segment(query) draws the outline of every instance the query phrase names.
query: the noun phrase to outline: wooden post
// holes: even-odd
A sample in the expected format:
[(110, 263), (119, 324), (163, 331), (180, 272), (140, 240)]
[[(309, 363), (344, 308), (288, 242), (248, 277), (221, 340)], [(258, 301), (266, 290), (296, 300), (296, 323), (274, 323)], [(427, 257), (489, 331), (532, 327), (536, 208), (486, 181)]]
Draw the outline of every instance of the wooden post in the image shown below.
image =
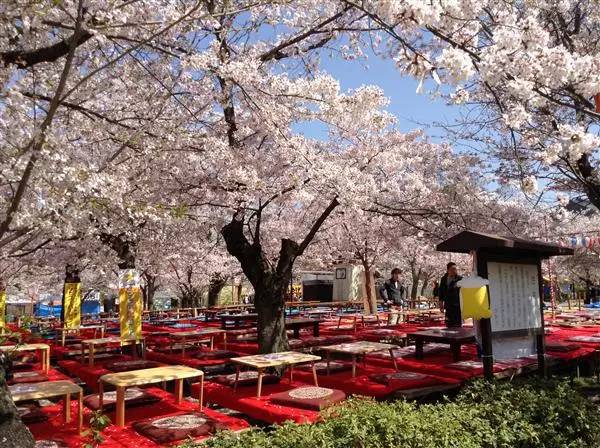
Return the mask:
[(83, 429), (83, 391), (82, 389), (79, 393), (78, 402), (78, 433), (81, 434)]
[(542, 377), (546, 377), (547, 375), (545, 359), (545, 330), (544, 313), (543, 309), (544, 305), (543, 294), (543, 283), (541, 261), (540, 259), (538, 262), (538, 274), (540, 293), (540, 301), (541, 323), (541, 332), (536, 335), (536, 342), (538, 362), (538, 371)]
[(180, 379), (176, 379), (175, 384), (175, 393), (176, 403), (179, 404), (182, 402), (183, 396), (183, 380), (179, 378)]
[(64, 417), (65, 423), (70, 423), (71, 419), (71, 408), (70, 401), (71, 403), (70, 397), (71, 393), (66, 393), (64, 399)]
[(117, 426), (121, 427), (125, 427), (125, 388), (121, 386), (116, 386), (116, 414)]

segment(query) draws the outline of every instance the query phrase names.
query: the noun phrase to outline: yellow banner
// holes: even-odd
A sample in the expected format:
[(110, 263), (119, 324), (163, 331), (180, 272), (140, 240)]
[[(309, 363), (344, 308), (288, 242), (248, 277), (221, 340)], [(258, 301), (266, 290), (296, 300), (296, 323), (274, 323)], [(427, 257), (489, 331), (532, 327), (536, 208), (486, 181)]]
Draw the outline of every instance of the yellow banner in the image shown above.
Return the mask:
[(120, 334), (121, 340), (132, 339), (140, 340), (142, 337), (142, 316), (143, 304), (141, 288), (138, 286), (125, 288), (119, 288), (119, 305), (120, 327)]
[(7, 297), (6, 290), (0, 290), (0, 327), (5, 327), (6, 319), (6, 301)]
[(78, 283), (65, 283), (64, 288), (64, 300), (63, 304), (64, 310), (64, 328), (78, 328), (81, 324), (81, 283), (77, 282)]
[(493, 315), (490, 309), (489, 300), (486, 286), (480, 286), (482, 287), (475, 288), (461, 287), (460, 292), (462, 311), (462, 319), (472, 318), (476, 319), (489, 318)]

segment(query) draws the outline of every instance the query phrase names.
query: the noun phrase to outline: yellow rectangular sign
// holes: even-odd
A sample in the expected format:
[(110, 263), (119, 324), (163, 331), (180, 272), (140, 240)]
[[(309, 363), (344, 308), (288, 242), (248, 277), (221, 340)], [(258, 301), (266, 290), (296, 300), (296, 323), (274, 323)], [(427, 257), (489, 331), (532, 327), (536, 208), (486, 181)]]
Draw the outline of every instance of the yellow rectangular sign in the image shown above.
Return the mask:
[(143, 304), (141, 288), (139, 287), (121, 288), (119, 290), (119, 306), (120, 328), (120, 336), (122, 340), (134, 338), (138, 340), (142, 339), (142, 312)]
[(6, 319), (6, 303), (7, 297), (6, 290), (2, 289), (1, 291), (0, 289), (0, 327), (5, 327)]
[(64, 311), (64, 328), (78, 328), (81, 324), (81, 282), (76, 283), (65, 283), (64, 288), (64, 299), (63, 303)]

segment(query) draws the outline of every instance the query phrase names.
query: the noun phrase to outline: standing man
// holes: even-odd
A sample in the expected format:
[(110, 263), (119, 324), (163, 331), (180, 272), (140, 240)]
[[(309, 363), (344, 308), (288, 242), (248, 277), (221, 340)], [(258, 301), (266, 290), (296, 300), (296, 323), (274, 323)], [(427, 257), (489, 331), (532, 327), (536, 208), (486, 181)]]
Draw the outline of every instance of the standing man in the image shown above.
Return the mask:
[(463, 278), (458, 273), (456, 264), (452, 262), (447, 264), (447, 273), (441, 278), (439, 286), (439, 298), (444, 307), (446, 322), (446, 326), (450, 328), (457, 328), (462, 327), (462, 318), (461, 314), (459, 293), (460, 288), (455, 284)]
[(380, 289), (380, 294), (385, 304), (399, 306), (397, 307), (403, 308), (405, 304), (405, 299), (406, 289), (401, 280), (402, 271), (398, 268), (394, 268), (391, 272), (391, 278), (385, 282), (383, 286)]

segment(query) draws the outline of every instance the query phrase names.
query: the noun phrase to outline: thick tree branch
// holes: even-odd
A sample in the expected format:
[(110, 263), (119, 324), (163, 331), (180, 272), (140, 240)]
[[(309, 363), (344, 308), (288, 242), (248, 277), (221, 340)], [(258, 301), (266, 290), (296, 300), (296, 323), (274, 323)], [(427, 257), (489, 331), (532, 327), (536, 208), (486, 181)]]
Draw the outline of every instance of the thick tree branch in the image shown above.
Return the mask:
[(49, 46), (32, 50), (14, 50), (0, 53), (0, 60), (6, 65), (14, 64), (21, 69), (28, 68), (40, 63), (47, 62), (53, 62), (68, 54), (70, 49), (78, 47), (90, 39), (93, 35), (88, 30), (76, 31), (69, 37), (61, 41)]

